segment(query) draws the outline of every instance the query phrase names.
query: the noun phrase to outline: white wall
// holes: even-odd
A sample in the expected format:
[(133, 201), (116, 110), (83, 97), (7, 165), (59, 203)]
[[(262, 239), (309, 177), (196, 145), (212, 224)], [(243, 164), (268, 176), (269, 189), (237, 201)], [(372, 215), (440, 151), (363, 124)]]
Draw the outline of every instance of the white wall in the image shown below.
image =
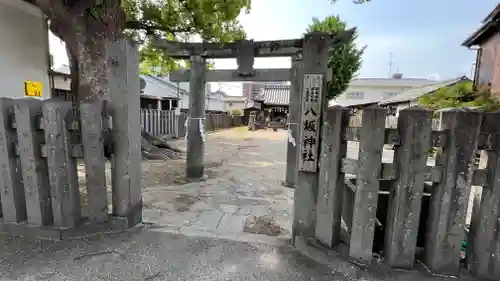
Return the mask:
[(70, 90), (71, 90), (71, 80), (69, 77), (67, 78), (63, 76), (58, 75), (54, 75), (53, 77), (54, 87), (55, 89)]
[[(351, 103), (358, 103), (362, 104), (364, 102), (368, 103), (372, 102), (377, 102), (389, 97), (392, 94), (398, 94), (403, 92), (412, 88), (411, 86), (350, 86), (343, 94), (336, 98), (336, 100), (330, 102), (330, 105), (333, 105), (337, 103), (343, 105), (345, 102), (348, 106)], [(357, 97), (355, 93), (364, 93)]]
[(224, 102), (224, 111), (231, 111), (234, 109), (238, 109), (242, 111), (244, 110), (246, 106), (246, 102), (245, 100), (241, 100), (229, 99)]
[(35, 82), (41, 82), (43, 86), (43, 98), (47, 98), (51, 97), (48, 72), (49, 64), (48, 35), (44, 18), (40, 10), (34, 6), (21, 0), (0, 0), (0, 33), (2, 37), (0, 41), (0, 85), (2, 86), (1, 97), (24, 98), (24, 81), (27, 80)]
[(396, 107), (396, 116), (399, 116), (400, 111), (406, 108), (418, 105), (418, 101), (417, 99), (406, 102), (400, 103), (399, 103), (395, 105), (392, 105)]
[[(217, 111), (224, 111), (224, 98), (222, 95), (218, 94), (214, 94), (209, 96), (205, 96), (205, 108), (206, 110)], [(189, 103), (190, 99), (189, 95), (186, 93), (181, 96), (180, 105), (181, 109), (189, 109)]]

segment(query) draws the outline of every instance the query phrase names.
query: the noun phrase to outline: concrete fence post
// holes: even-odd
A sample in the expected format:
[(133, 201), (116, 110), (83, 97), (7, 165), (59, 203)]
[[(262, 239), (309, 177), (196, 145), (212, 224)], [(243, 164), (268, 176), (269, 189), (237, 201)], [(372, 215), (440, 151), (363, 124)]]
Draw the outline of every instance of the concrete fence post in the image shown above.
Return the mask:
[(141, 152), (140, 96), (139, 57), (138, 50), (134, 43), (124, 38), (120, 38), (109, 44), (109, 50), (110, 56), (118, 58), (110, 68), (110, 96), (112, 112), (112, 137), (113, 141), (112, 176), (112, 197), (113, 215), (127, 218), (129, 227), (142, 221)]
[(51, 198), (48, 173), (47, 165), (42, 152), (42, 146), (45, 140), (41, 119), (42, 115), (42, 101), (35, 99), (23, 99), (16, 101), (14, 108), (15, 114), (15, 120), (18, 137), (18, 147), (20, 156), (23, 182), (25, 191), (27, 214), (27, 220), (29, 224), (40, 226), (50, 225), (53, 221), (53, 215), (51, 203)]
[(104, 107), (103, 105), (104, 101), (98, 100), (93, 101), (85, 101), (80, 104), (80, 108), (81, 130), (86, 179), (86, 186), (88, 194), (89, 221), (93, 223), (101, 223), (108, 222), (109, 218), (108, 212), (107, 191), (105, 171), (105, 161), (103, 139), (103, 117), (102, 115)]
[(52, 207), (54, 218), (54, 225), (58, 227), (65, 227), (74, 228), (80, 223), (81, 217), (80, 194), (78, 180), (76, 161), (72, 154), (73, 148), (75, 141), (69, 130), (72, 121), (73, 107), (72, 102), (55, 99), (44, 101), (43, 108), (43, 118), (45, 133), (47, 160), (51, 190)]
[(18, 223), (27, 220), (25, 193), (22, 181), (21, 166), (20, 159), (16, 152), (18, 139), (16, 130), (14, 126), (14, 109), (15, 101), (7, 98), (0, 98), (0, 163), (2, 179), (0, 182), (0, 197), (4, 223)]
[(477, 218), (472, 220), (468, 248), (468, 266), (472, 273), (477, 276), (483, 278), (490, 278), (494, 280), (500, 280), (500, 238), (498, 234), (500, 233), (500, 226), (499, 222), (500, 214), (500, 153), (499, 149), (500, 139), (500, 126), (497, 124), (500, 117), (500, 111), (496, 111), (485, 115), (482, 128), (482, 133), (490, 134), (493, 146), (487, 150), (487, 162), (488, 180), (487, 187), (482, 190), (481, 198), (480, 202), (476, 201), (476, 204), (481, 203), (473, 208), (478, 209)]
[(362, 125), (360, 131), (359, 151), (357, 172), (356, 177), (356, 192), (354, 198), (352, 222), (351, 233), (349, 247), (349, 258), (358, 263), (363, 264), (369, 264), (372, 259), (372, 253), (378, 196), (380, 181), (380, 177), (385, 130), (385, 124), (387, 109), (374, 105), (363, 110)]
[(385, 258), (388, 264), (393, 267), (412, 269), (414, 264), (420, 217), (428, 153), (431, 145), (432, 119), (432, 111), (417, 107), (404, 109), (400, 112), (397, 124), (399, 143), (396, 147), (394, 157), (394, 163), (397, 168), (396, 179), (390, 188), (390, 194), (387, 209), (386, 227), (384, 249)]
[(425, 247), (424, 261), (431, 271), (442, 274), (457, 275), (459, 270), (461, 246), (465, 236), (464, 228), (474, 168), (474, 161), (476, 154), (482, 115), (479, 111), (464, 109), (449, 110), (442, 113), (442, 129), (449, 132), (446, 143), (436, 159), (436, 164), (444, 167), (441, 181), (433, 185), (432, 189)]
[(325, 122), (322, 129), (322, 142), (319, 174), (319, 189), (317, 202), (316, 233), (316, 238), (323, 244), (329, 247), (335, 247), (340, 241), (342, 208), (345, 185), (345, 175), (341, 169), (342, 159), (346, 157), (347, 149), (347, 142), (344, 137), (349, 120), (349, 109), (338, 106), (327, 108)]

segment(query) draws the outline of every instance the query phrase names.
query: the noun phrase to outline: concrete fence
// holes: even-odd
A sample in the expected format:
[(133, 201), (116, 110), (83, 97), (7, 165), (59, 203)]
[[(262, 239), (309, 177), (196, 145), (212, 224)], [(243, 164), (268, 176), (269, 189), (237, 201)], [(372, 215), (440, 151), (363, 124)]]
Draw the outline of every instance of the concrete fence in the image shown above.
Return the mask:
[[(464, 260), (468, 270), (475, 276), (500, 281), (500, 166), (499, 127), (500, 113), (483, 113), (465, 109), (442, 112), (440, 131), (433, 129), (433, 112), (419, 108), (408, 108), (400, 112), (396, 128), (386, 128), (386, 109), (378, 107), (364, 109), (361, 127), (349, 127), (349, 110), (341, 107), (330, 107), (326, 113), (323, 135), (315, 225), (315, 238), (326, 246), (335, 247), (342, 241), (349, 245), (348, 255), (352, 261), (362, 264), (370, 264), (374, 251), (384, 255), (384, 261), (392, 268), (413, 269), (419, 252), (426, 267), (434, 273), (457, 275)], [(359, 142), (359, 160), (346, 158), (348, 140)], [(382, 163), (382, 149), (385, 144), (391, 144), (395, 149), (393, 163)], [(473, 163), (478, 150), (486, 151), (486, 168), (479, 168)], [(438, 149), (435, 165), (428, 165), (428, 153), (433, 147)], [(472, 208), (470, 231), (466, 231), (467, 211)], [(471, 186), (477, 186), (483, 191), (471, 194)], [(462, 248), (464, 240), (468, 242), (464, 258)]]
[[(141, 126), (149, 133), (156, 136), (185, 137), (185, 127), (184, 129), (187, 114), (181, 111), (180, 115), (175, 115), (175, 111), (170, 110), (141, 109)], [(225, 114), (214, 114), (208, 113), (205, 117), (205, 131), (207, 132), (239, 126), (243, 125), (243, 116), (232, 116)]]
[[(140, 166), (140, 148), (131, 142), (139, 142), (140, 134), (138, 124), (127, 119), (127, 111), (117, 104), (114, 116), (110, 116), (104, 101), (82, 102), (78, 112), (74, 110), (71, 102), (58, 99), (41, 100), (29, 99), (19, 100), (0, 98), (0, 161), (1, 165), (0, 196), (0, 230), (16, 235), (48, 236), (57, 239), (87, 233), (93, 233), (115, 229), (119, 230), (141, 221)], [(108, 200), (103, 139), (108, 131), (114, 140), (111, 176), (111, 196)], [(77, 168), (78, 159), (82, 159), (85, 167), (85, 192), (80, 192)], [(133, 126), (137, 132), (129, 135), (125, 126)], [(83, 204), (88, 210), (88, 214), (82, 215)], [(122, 120), (113, 123), (113, 117)]]
[[(350, 116), (349, 122), (349, 126), (354, 127), (360, 127), (362, 123), (362, 116), (360, 115), (353, 115), (355, 116)], [(386, 119), (385, 127), (388, 128), (396, 128), (397, 126), (398, 121), (398, 117), (394, 116), (387, 116)], [(432, 128), (436, 130), (438, 130), (440, 125), (440, 120), (438, 119), (433, 119), (432, 124)]]

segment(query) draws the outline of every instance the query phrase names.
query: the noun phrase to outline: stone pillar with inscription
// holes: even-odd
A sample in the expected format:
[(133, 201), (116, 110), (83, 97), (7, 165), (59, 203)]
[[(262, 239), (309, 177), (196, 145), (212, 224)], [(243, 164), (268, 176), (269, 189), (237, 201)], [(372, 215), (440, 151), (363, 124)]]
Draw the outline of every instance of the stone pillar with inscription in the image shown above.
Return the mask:
[(297, 165), (298, 169), (294, 205), (293, 239), (294, 243), (298, 237), (302, 240), (315, 237), (315, 232), (316, 208), (319, 179), (318, 166), (321, 145), (320, 140), (322, 119), (324, 111), (327, 105), (326, 94), (326, 84), (328, 69), (328, 47), (332, 39), (331, 34), (315, 32), (306, 34), (303, 43), (302, 53), (303, 53), (301, 101), (300, 109), (298, 139), (298, 160)]

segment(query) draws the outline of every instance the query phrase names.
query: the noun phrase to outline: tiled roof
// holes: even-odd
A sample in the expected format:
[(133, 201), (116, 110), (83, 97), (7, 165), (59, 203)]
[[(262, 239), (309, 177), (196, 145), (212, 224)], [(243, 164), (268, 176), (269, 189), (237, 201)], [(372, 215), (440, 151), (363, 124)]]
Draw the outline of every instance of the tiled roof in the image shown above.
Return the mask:
[(261, 95), (254, 100), (261, 100), (267, 105), (282, 105), (286, 106), (289, 105), (290, 89), (290, 85), (273, 85), (269, 84), (264, 86), (261, 90)]
[(141, 95), (150, 97), (163, 98), (178, 99), (181, 93), (181, 90), (175, 86), (160, 78), (148, 75), (140, 75), (141, 79), (142, 79), (147, 83)]
[(464, 77), (460, 77), (448, 80), (436, 82), (422, 87), (413, 88), (388, 99), (383, 100), (378, 103), (382, 105), (387, 104), (404, 102), (417, 99), (421, 96), (426, 94), (431, 93), (441, 88), (449, 86), (462, 81), (471, 81), (467, 77), (463, 76)]
[(482, 22), (482, 26), (478, 29), (465, 40), (462, 44), (462, 46), (469, 47), (476, 46), (474, 45), (479, 45), (486, 40), (492, 36), (498, 29), (498, 23), (499, 19), (498, 19), (500, 11), (500, 4), (498, 4)]

